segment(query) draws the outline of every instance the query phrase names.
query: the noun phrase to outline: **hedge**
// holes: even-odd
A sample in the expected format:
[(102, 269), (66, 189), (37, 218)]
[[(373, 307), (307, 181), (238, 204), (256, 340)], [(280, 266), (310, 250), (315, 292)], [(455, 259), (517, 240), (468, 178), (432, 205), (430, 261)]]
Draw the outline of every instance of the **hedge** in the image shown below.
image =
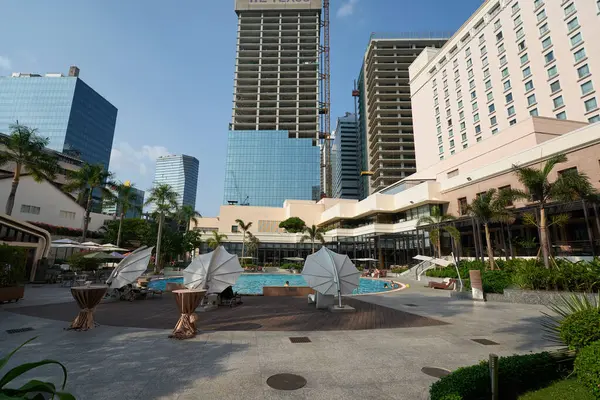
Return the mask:
[(600, 341), (600, 308), (593, 308), (576, 312), (563, 319), (560, 323), (559, 331), (561, 340), (572, 350), (578, 350), (593, 342)]
[(589, 388), (597, 399), (600, 399), (600, 341), (596, 341), (590, 345), (580, 350), (576, 358), (574, 365), (574, 371), (577, 375), (577, 379), (584, 385)]
[[(519, 394), (545, 387), (564, 376), (568, 368), (571, 364), (569, 356), (561, 353), (552, 354), (547, 352), (534, 354), (520, 355), (499, 358), (499, 399), (503, 400), (516, 399)], [(430, 389), (430, 400), (441, 400), (457, 399), (465, 400), (479, 400), (491, 398), (491, 387), (488, 361), (483, 361), (477, 365), (461, 368), (433, 383)], [(564, 361), (569, 361), (565, 366)]]

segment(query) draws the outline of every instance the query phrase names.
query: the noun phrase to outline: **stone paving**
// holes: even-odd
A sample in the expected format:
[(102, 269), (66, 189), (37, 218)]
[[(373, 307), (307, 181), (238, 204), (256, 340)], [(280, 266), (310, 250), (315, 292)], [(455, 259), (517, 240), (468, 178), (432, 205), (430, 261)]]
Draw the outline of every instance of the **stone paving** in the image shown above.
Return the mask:
[[(226, 399), (426, 399), (429, 385), (436, 380), (422, 373), (421, 368), (427, 366), (452, 370), (487, 358), (490, 352), (505, 355), (546, 349), (539, 324), (544, 307), (498, 303), (475, 303), (471, 301), (450, 299), (447, 292), (430, 291), (420, 287), (420, 283), (412, 283), (409, 289), (389, 294), (358, 296), (357, 300), (395, 309), (448, 323), (447, 325), (385, 329), (334, 331), (230, 331), (203, 333), (193, 340), (179, 341), (168, 339), (169, 330), (102, 326), (88, 332), (65, 331), (66, 322), (14, 313), (20, 307), (56, 302), (72, 301), (66, 288), (51, 288), (27, 289), (24, 303), (0, 305), (0, 353), (4, 353), (33, 336), (39, 337), (19, 352), (9, 365), (49, 358), (63, 361), (69, 372), (68, 389), (80, 399), (102, 400), (107, 399)], [(277, 373), (295, 373), (307, 379), (307, 385), (302, 389), (287, 392), (274, 390), (266, 385), (267, 378)], [(47, 379), (58, 378), (60, 371), (52, 367), (44, 367), (26, 378)], [(292, 344), (290, 336), (308, 336), (312, 343)], [(34, 331), (9, 335), (5, 330), (32, 326)], [(500, 344), (494, 346), (486, 346), (473, 342), (473, 338), (485, 338)]]

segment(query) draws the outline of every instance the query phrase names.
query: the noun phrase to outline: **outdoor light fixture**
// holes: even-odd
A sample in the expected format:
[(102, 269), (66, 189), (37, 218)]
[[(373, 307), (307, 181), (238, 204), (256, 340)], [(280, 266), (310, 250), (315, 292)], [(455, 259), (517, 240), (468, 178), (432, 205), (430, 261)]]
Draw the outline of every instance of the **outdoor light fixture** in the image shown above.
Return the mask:
[(414, 204), (414, 201), (410, 201), (410, 204)]
[(468, 180), (466, 181), (470, 181), (468, 182), (472, 181), (472, 178), (470, 177), (465, 178)]

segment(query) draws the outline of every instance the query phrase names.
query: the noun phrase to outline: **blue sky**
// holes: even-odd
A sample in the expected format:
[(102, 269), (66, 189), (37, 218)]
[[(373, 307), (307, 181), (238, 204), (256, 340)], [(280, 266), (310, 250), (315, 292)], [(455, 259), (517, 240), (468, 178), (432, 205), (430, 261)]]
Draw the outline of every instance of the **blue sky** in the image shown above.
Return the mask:
[[(236, 20), (232, 0), (175, 0), (170, 2), (154, 0), (51, 0), (2, 0), (3, 21), (0, 25), (0, 75), (6, 75), (12, 72), (67, 72), (70, 64), (81, 67), (81, 78), (115, 105), (119, 110), (110, 169), (122, 180), (130, 179), (142, 189), (151, 188), (155, 157), (166, 154), (189, 154), (200, 159), (198, 190), (196, 209), (206, 216), (216, 215), (222, 201), (227, 131), (231, 117)], [(483, 1), (479, 0), (332, 0), (331, 38), (332, 54), (332, 119), (354, 109), (351, 93), (371, 33), (455, 31)]]

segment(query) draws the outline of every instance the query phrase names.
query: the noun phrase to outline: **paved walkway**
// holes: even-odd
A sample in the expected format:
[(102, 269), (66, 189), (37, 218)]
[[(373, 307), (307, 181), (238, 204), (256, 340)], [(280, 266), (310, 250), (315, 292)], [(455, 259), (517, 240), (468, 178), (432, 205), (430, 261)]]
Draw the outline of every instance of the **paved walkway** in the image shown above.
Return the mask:
[[(220, 400), (238, 399), (426, 399), (429, 385), (436, 380), (420, 372), (422, 367), (428, 366), (452, 369), (478, 362), (492, 352), (503, 355), (541, 350), (543, 346), (539, 324), (543, 307), (495, 303), (477, 303), (450, 299), (447, 293), (421, 290), (417, 283), (407, 290), (388, 294), (357, 297), (357, 301), (362, 301), (446, 322), (449, 325), (385, 329), (342, 331), (301, 331), (269, 332), (245, 331), (203, 333), (193, 340), (181, 341), (167, 339), (170, 330), (101, 326), (89, 332), (64, 331), (65, 322), (18, 314), (10, 311), (29, 304), (43, 304), (50, 297), (69, 301), (68, 289), (56, 288), (27, 289), (24, 304), (0, 305), (0, 347), (3, 352), (16, 346), (32, 336), (38, 336), (37, 340), (21, 350), (10, 364), (53, 358), (64, 362), (69, 371), (68, 389), (80, 399), (162, 399), (179, 400), (216, 398)], [(265, 384), (267, 377), (278, 373), (295, 373), (307, 378), (307, 387), (291, 392), (276, 391)], [(59, 377), (59, 371), (52, 367), (44, 367), (27, 378), (50, 379)], [(308, 336), (312, 343), (293, 344), (288, 339), (293, 336)], [(473, 342), (473, 338), (485, 338), (500, 344), (494, 346), (486, 346)], [(35, 328), (32, 332), (9, 334), (5, 330), (24, 327)]]

